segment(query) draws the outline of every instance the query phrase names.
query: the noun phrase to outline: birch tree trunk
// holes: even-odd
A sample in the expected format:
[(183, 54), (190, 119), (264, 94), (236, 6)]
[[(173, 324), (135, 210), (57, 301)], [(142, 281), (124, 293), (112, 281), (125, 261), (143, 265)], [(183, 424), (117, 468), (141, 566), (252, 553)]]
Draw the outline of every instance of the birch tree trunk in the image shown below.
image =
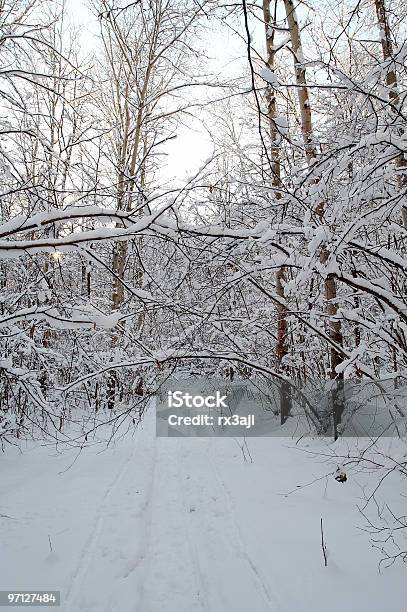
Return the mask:
[[(266, 93), (267, 103), (267, 115), (268, 115), (271, 144), (273, 182), (273, 186), (277, 188), (281, 185), (281, 165), (279, 143), (278, 144), (279, 134), (277, 129), (275, 120), (277, 116), (277, 106), (274, 86), (268, 84)], [(273, 27), (276, 17), (276, 0), (274, 0), (274, 12), (272, 17), (271, 10), (271, 0), (263, 0), (263, 16), (265, 28), (266, 46), (267, 57), (266, 62), (267, 68), (274, 74), (275, 66), (274, 31)], [(276, 197), (280, 198), (280, 192), (276, 189)]]
[(310, 164), (316, 156), (315, 146), (313, 141), (312, 114), (310, 104), (306, 76), (306, 71), (303, 65), (304, 58), (302, 50), (301, 37), (298, 22), (294, 5), (292, 0), (284, 0), (284, 3), (294, 59), (295, 78), (296, 80), (301, 119), (301, 127), (307, 162)]
[[(277, 369), (287, 373), (287, 369), (284, 365), (283, 359), (288, 353), (288, 332), (286, 299), (284, 291), (285, 273), (285, 267), (280, 267), (275, 274), (276, 284), (276, 293), (281, 300), (277, 307), (277, 334), (276, 353)], [(280, 136), (276, 125), (277, 105), (275, 91), (272, 85), (268, 84), (266, 95), (267, 99), (267, 112), (270, 132), (272, 167), (272, 184), (276, 189), (274, 193), (277, 199), (282, 198), (279, 190), (281, 183), (281, 156), (279, 140)], [(267, 61), (267, 68), (274, 73), (275, 68), (274, 27), (276, 20), (277, 1), (274, 1), (274, 11), (271, 15), (271, 0), (263, 0), (263, 17), (265, 26)], [(291, 411), (290, 387), (283, 383), (280, 394), (280, 407), (281, 425), (285, 422)]]
[[(385, 4), (385, 0), (374, 0), (375, 7), (380, 33), (380, 38), (383, 56), (384, 60), (389, 61), (393, 58), (393, 47), (390, 28), (387, 16), (387, 12)], [(399, 100), (397, 76), (394, 68), (388, 71), (386, 75), (386, 84), (389, 90), (389, 101), (397, 108)], [(407, 172), (397, 172), (397, 179), (400, 190), (404, 188), (407, 184)], [(406, 164), (403, 152), (400, 152), (396, 159), (396, 169), (406, 169)], [(407, 206), (402, 206), (402, 222), (405, 229), (407, 229)]]
[[(313, 138), (312, 112), (310, 104), (301, 40), (301, 36), (296, 13), (292, 0), (284, 0), (285, 9), (294, 58), (294, 65), (301, 119), (301, 126), (306, 160), (310, 166), (316, 157), (316, 150)], [(334, 274), (328, 274), (324, 282), (324, 290), (328, 320), (329, 338), (339, 347), (343, 347), (343, 339), (341, 325), (341, 321), (337, 319), (338, 308), (337, 299), (337, 284)], [(338, 381), (338, 393), (333, 392), (332, 401), (334, 432), (335, 440), (338, 435), (337, 426), (341, 421), (342, 403), (340, 399), (343, 376), (343, 372), (337, 373), (336, 369), (342, 361), (341, 352), (331, 345), (330, 352), (330, 378)], [(326, 263), (329, 257), (329, 251), (326, 245), (322, 245), (320, 259), (322, 263)], [(324, 203), (320, 202), (317, 206), (315, 211), (322, 223), (324, 216)]]

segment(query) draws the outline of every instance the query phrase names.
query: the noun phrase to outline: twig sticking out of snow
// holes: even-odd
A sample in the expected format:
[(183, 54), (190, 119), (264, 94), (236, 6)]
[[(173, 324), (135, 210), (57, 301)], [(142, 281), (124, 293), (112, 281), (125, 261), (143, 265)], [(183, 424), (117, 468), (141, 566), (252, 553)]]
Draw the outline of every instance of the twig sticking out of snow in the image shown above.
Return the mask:
[(320, 520), (321, 536), (321, 544), (324, 560), (324, 564), (326, 568), (328, 564), (327, 559), (327, 551), (325, 542), (324, 537), (323, 525), (323, 521), (322, 516)]

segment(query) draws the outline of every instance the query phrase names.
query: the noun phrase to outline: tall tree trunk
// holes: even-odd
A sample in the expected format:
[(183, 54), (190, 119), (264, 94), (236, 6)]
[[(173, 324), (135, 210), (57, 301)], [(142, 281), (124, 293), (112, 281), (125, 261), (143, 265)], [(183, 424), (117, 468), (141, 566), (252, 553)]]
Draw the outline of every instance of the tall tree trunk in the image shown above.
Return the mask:
[[(312, 111), (310, 103), (301, 40), (301, 35), (294, 5), (292, 0), (284, 0), (287, 21), (294, 58), (294, 65), (301, 119), (301, 126), (306, 160), (310, 166), (316, 157), (316, 148), (313, 139)], [(337, 318), (338, 307), (337, 302), (337, 289), (336, 280), (334, 274), (329, 274), (324, 281), (324, 288), (328, 321), (329, 338), (339, 347), (343, 346), (341, 323)], [(333, 394), (332, 403), (334, 426), (334, 438), (338, 436), (337, 426), (340, 421), (343, 404), (340, 399), (343, 376), (343, 372), (337, 373), (336, 369), (342, 361), (341, 353), (332, 345), (330, 351), (330, 377), (337, 380), (338, 387)], [(315, 211), (322, 223), (324, 217), (325, 209), (324, 203), (320, 202), (317, 206)], [(326, 245), (322, 245), (320, 257), (322, 263), (326, 263), (329, 257), (329, 251)]]
[[(374, 0), (377, 18), (380, 31), (380, 37), (383, 56), (384, 60), (389, 61), (393, 58), (393, 47), (390, 28), (387, 16), (387, 12), (385, 4), (385, 0)], [(399, 100), (397, 76), (394, 68), (387, 71), (386, 78), (386, 84), (389, 90), (389, 101), (397, 108)], [(397, 172), (397, 179), (400, 190), (404, 188), (407, 184), (407, 172)], [(396, 169), (406, 169), (406, 164), (403, 152), (400, 152), (396, 159)], [(407, 229), (407, 206), (402, 206), (402, 222), (405, 229)]]
[[(125, 91), (125, 100), (123, 113), (124, 137), (119, 149), (119, 168), (117, 203), (118, 210), (132, 210), (132, 195), (134, 190), (136, 169), (139, 156), (145, 110), (145, 104), (152, 67), (150, 63), (147, 68), (135, 122), (134, 133), (130, 137), (131, 118), (128, 101), (129, 92), (127, 84)], [(124, 302), (125, 297), (124, 280), (129, 248), (127, 241), (119, 241), (114, 244), (112, 263), (113, 278), (112, 287), (112, 305), (114, 310), (119, 310)], [(112, 371), (109, 376), (107, 388), (108, 404), (109, 409), (114, 408), (115, 403), (118, 392), (118, 380), (116, 372)], [(120, 333), (117, 328), (112, 338), (112, 348), (116, 347), (119, 341)]]
[[(272, 185), (276, 188), (275, 195), (277, 200), (281, 198), (280, 188), (281, 182), (281, 167), (280, 136), (276, 125), (277, 105), (275, 91), (272, 85), (268, 84), (266, 93), (267, 103), (267, 112), (269, 124), (271, 147), (272, 171)], [(277, 306), (277, 332), (276, 355), (277, 369), (287, 373), (287, 369), (283, 361), (288, 352), (288, 329), (286, 300), (284, 291), (285, 267), (280, 267), (276, 273), (276, 292), (282, 303)], [(274, 32), (274, 27), (276, 20), (277, 1), (273, 0), (274, 8), (272, 15), (271, 8), (271, 0), (263, 0), (263, 16), (265, 28), (267, 59), (267, 68), (274, 73), (275, 67)], [(290, 386), (283, 383), (280, 393), (280, 407), (281, 425), (285, 422), (291, 411), (291, 405)]]
[[(274, 87), (268, 83), (266, 92), (267, 106), (267, 112), (269, 123), (269, 127), (271, 143), (272, 167), (273, 179), (272, 177), (272, 185), (277, 188), (281, 185), (281, 166), (280, 155), (279, 134), (275, 120), (277, 116), (277, 105), (275, 91)], [(274, 0), (274, 11), (272, 16), (271, 11), (271, 0), (263, 0), (263, 16), (265, 28), (266, 46), (267, 58), (266, 63), (269, 70), (274, 73), (275, 65), (274, 32), (273, 26), (276, 18), (276, 0)], [(276, 189), (276, 197), (280, 198), (280, 192)]]
[(306, 76), (306, 71), (303, 65), (304, 60), (301, 41), (301, 36), (295, 9), (292, 0), (284, 0), (288, 27), (290, 34), (292, 49), (294, 56), (294, 65), (298, 96), (301, 118), (301, 127), (307, 162), (310, 164), (316, 156), (316, 150), (313, 141), (312, 115), (309, 98)]

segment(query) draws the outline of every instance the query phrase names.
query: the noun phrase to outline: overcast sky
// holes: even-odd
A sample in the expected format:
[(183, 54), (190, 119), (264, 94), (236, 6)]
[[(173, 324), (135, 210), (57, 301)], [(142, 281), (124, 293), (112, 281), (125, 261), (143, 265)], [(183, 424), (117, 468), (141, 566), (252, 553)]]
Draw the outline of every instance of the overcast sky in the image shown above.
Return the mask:
[[(164, 180), (180, 180), (195, 173), (212, 153), (213, 147), (205, 130), (197, 120), (186, 127), (180, 126), (177, 132), (177, 138), (168, 142), (165, 148), (166, 157), (161, 159), (165, 165), (162, 171)], [(237, 39), (236, 35), (227, 30), (220, 32), (215, 29), (207, 34), (208, 42), (207, 47), (213, 60), (210, 67), (219, 74), (229, 78), (232, 73), (237, 74), (239, 70), (243, 69), (244, 63), (242, 59), (244, 52), (244, 47)], [(98, 19), (91, 13), (88, 0), (66, 0), (69, 16), (73, 23), (81, 28), (81, 43), (84, 51), (96, 48), (99, 29)]]

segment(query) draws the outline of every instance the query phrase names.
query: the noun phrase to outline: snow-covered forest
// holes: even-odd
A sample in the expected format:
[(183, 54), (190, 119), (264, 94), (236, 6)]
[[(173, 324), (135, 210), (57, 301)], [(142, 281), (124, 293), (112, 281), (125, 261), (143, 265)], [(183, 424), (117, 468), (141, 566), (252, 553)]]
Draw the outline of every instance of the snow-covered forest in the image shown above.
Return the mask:
[[(406, 443), (407, 308), (406, 5), (403, 0), (258, 0), (233, 3), (205, 0), (0, 0), (0, 449), (0, 536), (6, 547), (0, 589), (62, 589), (61, 604), (67, 610), (196, 612), (358, 610), (405, 610), (407, 448)], [(188, 381), (191, 377), (230, 384), (278, 385), (278, 401), (273, 410), (283, 438), (187, 440), (155, 438), (154, 403), (163, 379)], [(356, 438), (346, 418), (345, 386), (359, 385), (362, 409), (374, 398), (374, 419), (383, 430)], [(294, 425), (301, 412), (309, 426), (308, 437), (299, 439)], [(320, 411), (314, 389), (328, 393), (330, 412)], [(299, 585), (289, 587), (293, 572)]]

